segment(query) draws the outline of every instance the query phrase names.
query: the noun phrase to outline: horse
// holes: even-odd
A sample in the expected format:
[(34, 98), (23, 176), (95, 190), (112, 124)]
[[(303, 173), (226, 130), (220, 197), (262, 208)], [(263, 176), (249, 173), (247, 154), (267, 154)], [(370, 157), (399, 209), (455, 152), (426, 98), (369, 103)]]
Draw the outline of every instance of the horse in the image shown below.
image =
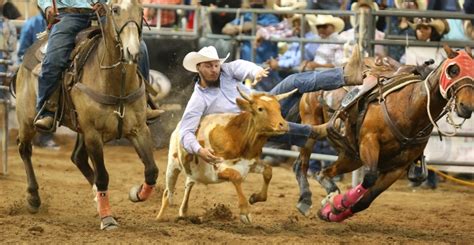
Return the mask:
[[(385, 66), (382, 73), (370, 68), (366, 71), (365, 84), (350, 91), (358, 92), (368, 83), (375, 84), (374, 90), (361, 97), (361, 101), (350, 104), (351, 93), (343, 88), (332, 91), (322, 91), (305, 94), (302, 98), (299, 106), (302, 123), (318, 125), (326, 123), (326, 132), (321, 136), (327, 138), (338, 151), (338, 159), (331, 165), (313, 176), (325, 189), (328, 195), (321, 201), (322, 205), (316, 214), (320, 219), (330, 222), (340, 222), (368, 208), (375, 199), (405, 173), (412, 162), (421, 156), (437, 120), (447, 113), (456, 112), (459, 117), (469, 119), (474, 109), (474, 61), (470, 49), (455, 51), (445, 45), (444, 48), (448, 57), (425, 77), (406, 73), (395, 75), (395, 68), (389, 66)], [(304, 215), (309, 216), (312, 203), (311, 194), (307, 178), (308, 160), (316, 140), (309, 139), (305, 147), (301, 148), (299, 156), (295, 163), (295, 171), (301, 194), (296, 208)], [(332, 177), (355, 170), (362, 166), (366, 168), (362, 183), (342, 194), (337, 186), (331, 179)], [(386, 80), (386, 85), (382, 86), (382, 80)], [(396, 82), (403, 80), (403, 85)]]
[[(84, 61), (82, 74), (78, 76), (75, 84), (68, 88), (65, 97), (70, 99), (73, 115), (65, 119), (62, 123), (78, 133), (75, 147), (71, 160), (79, 169), (92, 187), (96, 197), (98, 214), (101, 220), (100, 227), (106, 230), (117, 228), (118, 224), (112, 214), (109, 202), (108, 186), (109, 178), (104, 162), (103, 149), (105, 143), (121, 136), (127, 138), (134, 147), (144, 165), (145, 182), (141, 185), (132, 187), (129, 194), (130, 200), (136, 202), (146, 200), (152, 192), (158, 176), (158, 169), (154, 161), (151, 135), (146, 122), (146, 99), (144, 91), (144, 81), (137, 72), (137, 60), (140, 45), (142, 21), (142, 4), (137, 0), (114, 0), (102, 5), (105, 10), (105, 23), (101, 25), (102, 34), (96, 46), (87, 51), (88, 55)], [(32, 152), (32, 140), (36, 132), (33, 124), (36, 113), (35, 108), (38, 83), (38, 76), (21, 64), (16, 77), (17, 117), (19, 125), (18, 146), (20, 155), (23, 161), (26, 172), (28, 185), (27, 190), (27, 209), (32, 213), (38, 212), (41, 202), (38, 190), (38, 185), (31, 160)], [(30, 55), (34, 55), (35, 51), (28, 51), (25, 58)], [(90, 157), (93, 169), (88, 161)]]

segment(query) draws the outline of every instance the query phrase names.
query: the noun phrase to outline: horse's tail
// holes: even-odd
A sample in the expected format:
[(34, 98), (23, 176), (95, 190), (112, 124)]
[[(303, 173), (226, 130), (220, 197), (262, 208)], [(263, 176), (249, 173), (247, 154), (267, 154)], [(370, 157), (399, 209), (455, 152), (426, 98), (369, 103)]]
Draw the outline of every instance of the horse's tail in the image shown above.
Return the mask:
[(17, 76), (19, 69), (17, 69), (17, 72), (16, 70), (11, 78), (11, 81), (9, 85), (9, 91), (12, 96), (16, 99), (16, 82)]

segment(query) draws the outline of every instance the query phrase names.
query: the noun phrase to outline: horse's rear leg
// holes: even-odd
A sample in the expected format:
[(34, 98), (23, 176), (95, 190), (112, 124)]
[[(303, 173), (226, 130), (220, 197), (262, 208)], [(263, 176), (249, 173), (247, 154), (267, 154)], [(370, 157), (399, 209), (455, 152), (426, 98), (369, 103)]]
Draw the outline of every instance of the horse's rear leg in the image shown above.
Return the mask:
[(136, 186), (132, 187), (129, 193), (129, 199), (133, 202), (137, 202), (144, 201), (149, 198), (153, 191), (155, 187), (156, 182), (158, 175), (158, 169), (155, 163), (153, 153), (153, 144), (148, 126), (143, 126), (141, 129), (137, 130), (135, 135), (129, 136), (127, 137), (133, 145), (140, 158), (144, 164), (145, 168), (144, 172), (145, 176), (145, 182), (140, 186)]
[(19, 153), (23, 161), (26, 173), (28, 186), (27, 189), (27, 205), (29, 213), (36, 213), (41, 205), (41, 201), (38, 190), (38, 185), (32, 163), (31, 159), (32, 153), (32, 146), (31, 142), (34, 135), (34, 131), (28, 134), (23, 133), (20, 128), (20, 134), (18, 138), (18, 143)]
[(88, 162), (88, 156), (84, 141), (84, 138), (82, 134), (77, 134), (75, 146), (73, 152), (71, 156), (71, 160), (78, 168), (87, 180), (91, 186), (94, 184), (94, 172)]
[(350, 208), (358, 202), (371, 187), (375, 185), (378, 177), (377, 169), (379, 156), (380, 145), (375, 134), (363, 136), (360, 145), (360, 151), (361, 159), (369, 168), (368, 172), (365, 175), (362, 183), (342, 194), (339, 194), (328, 197), (329, 201), (323, 204), (323, 207), (318, 212), (318, 216), (324, 220), (340, 222), (352, 215), (351, 209)]
[(96, 185), (97, 189), (96, 195), (97, 199), (97, 208), (101, 222), (100, 228), (103, 230), (109, 230), (113, 229), (118, 228), (118, 224), (113, 217), (109, 202), (109, 197), (108, 188), (109, 178), (108, 173), (105, 167), (103, 155), (103, 143), (100, 134), (97, 132), (90, 132), (91, 130), (84, 135), (84, 139), (87, 152), (91, 160), (94, 167), (94, 184)]

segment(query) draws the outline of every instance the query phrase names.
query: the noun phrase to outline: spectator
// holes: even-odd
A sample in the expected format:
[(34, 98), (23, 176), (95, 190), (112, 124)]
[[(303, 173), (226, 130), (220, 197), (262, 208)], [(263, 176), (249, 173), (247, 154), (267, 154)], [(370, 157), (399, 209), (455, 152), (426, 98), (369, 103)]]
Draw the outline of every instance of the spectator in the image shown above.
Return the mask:
[[(4, 0), (0, 0), (0, 36), (2, 37), (0, 43), (0, 50), (6, 50), (6, 52), (0, 52), (0, 59), (12, 59), (17, 58), (13, 55), (16, 51), (17, 43), (17, 32), (15, 26), (8, 20), (17, 18), (20, 16), (18, 11), (12, 3), (8, 2), (5, 3)], [(7, 72), (7, 65), (0, 65), (0, 72)], [(5, 78), (0, 76), (0, 84), (5, 84)]]
[[(217, 34), (222, 34), (222, 30), (225, 25), (234, 19), (235, 19), (236, 15), (232, 13), (228, 13), (223, 12), (219, 13), (212, 13), (211, 16), (211, 27), (212, 33)], [(239, 0), (200, 0), (200, 5), (205, 6), (221, 8), (240, 8), (243, 1)]]
[[(301, 70), (313, 70), (317, 68), (331, 68), (339, 66), (342, 66), (343, 60), (343, 52), (341, 44), (321, 44), (316, 51), (314, 61), (309, 61), (303, 62), (301, 66)], [(331, 15), (318, 15), (315, 21), (316, 28), (318, 32), (319, 37), (323, 40), (333, 41), (337, 41), (341, 40), (339, 34), (344, 28), (344, 22), (341, 18), (335, 17)]]
[[(18, 53), (18, 61), (21, 62), (23, 61), (23, 57), (26, 51), (37, 39), (37, 34), (44, 31), (47, 25), (46, 21), (40, 9), (40, 14), (32, 17), (26, 21), (21, 30), (20, 37)], [(48, 148), (57, 149), (58, 147), (57, 143), (53, 140), (53, 133), (39, 132), (37, 138), (33, 142), (36, 146)]]
[[(415, 36), (415, 33), (413, 29), (409, 28), (408, 23), (409, 19), (405, 17), (392, 17), (389, 26), (389, 34), (403, 36), (403, 39), (407, 39)], [(426, 2), (423, 0), (395, 0), (395, 5), (397, 9), (415, 11), (422, 11), (426, 10)], [(405, 52), (405, 47), (401, 46), (392, 46), (392, 45), (388, 47), (388, 55), (394, 59), (403, 62), (401, 59)]]
[[(474, 40), (474, 27), (473, 29), (474, 23), (474, 19), (470, 19), (472, 20), (465, 20), (464, 23), (464, 30), (465, 36), (469, 38)], [(472, 0), (466, 0), (463, 5), (465, 13), (468, 14), (474, 14), (474, 1)]]
[[(176, 11), (174, 10), (161, 10), (160, 26), (163, 27), (173, 27), (177, 22), (176, 15)], [(144, 11), (144, 17), (150, 26), (157, 26), (158, 24), (158, 10), (155, 8), (145, 8)], [(180, 0), (143, 0), (142, 4), (165, 4), (178, 5), (182, 3), (182, 1)]]
[[(272, 70), (284, 69), (289, 70), (294, 69), (299, 67), (302, 60), (300, 46), (300, 42), (292, 42), (289, 46), (287, 51), (276, 59), (271, 58), (267, 62)], [(317, 17), (314, 15), (305, 15), (306, 20), (305, 27), (305, 31), (304, 38), (309, 39), (315, 39), (320, 38), (314, 32), (314, 26), (316, 22)], [(320, 45), (316, 43), (306, 43), (304, 46), (304, 60), (314, 60), (316, 51)], [(293, 36), (301, 36), (301, 15), (295, 15), (292, 19), (292, 32)]]
[[(468, 40), (464, 33), (462, 20), (458, 19), (447, 19), (450, 28), (449, 32), (444, 35), (443, 40)], [(428, 9), (431, 10), (449, 11), (454, 12), (461, 12), (461, 7), (458, 0), (430, 0), (428, 4)]]
[[(449, 27), (448, 23), (444, 20), (437, 19), (419, 18), (415, 18), (413, 23), (409, 23), (410, 27), (416, 32), (416, 39), (420, 41), (440, 41), (445, 34), (449, 32)], [(406, 50), (406, 56), (405, 63), (408, 65), (422, 65), (426, 61), (430, 59), (434, 59), (435, 63), (432, 65), (434, 69), (438, 65), (447, 57), (445, 52), (442, 47), (408, 47)]]
[(311, 9), (330, 10), (337, 10), (341, 9), (342, 3), (340, 0), (307, 0), (307, 9)]
[[(356, 40), (356, 30), (360, 32), (359, 21), (360, 20), (359, 13), (355, 16), (351, 16), (350, 21), (352, 28), (345, 31), (341, 32), (340, 37), (343, 40), (352, 41)], [(366, 14), (372, 10), (377, 11), (379, 10), (377, 3), (373, 2), (373, 0), (358, 0), (357, 2), (353, 3), (351, 7), (351, 11), (358, 13), (361, 11)], [(384, 48), (380, 45), (375, 45), (375, 55), (385, 56), (386, 54)], [(375, 39), (380, 40), (384, 39), (385, 34), (377, 29), (375, 31)], [(368, 39), (367, 25), (368, 21), (365, 21), (365, 28), (362, 29), (366, 31), (360, 35), (363, 41)], [(366, 49), (368, 45), (364, 42), (363, 48)]]
[[(224, 34), (231, 35), (237, 35), (240, 33), (250, 33), (252, 26), (252, 13), (245, 13), (241, 16), (237, 16), (236, 19), (225, 25), (222, 31)], [(278, 53), (277, 44), (267, 41), (263, 41), (256, 49), (256, 53), (255, 62), (260, 64), (264, 62), (272, 57), (277, 57)], [(257, 23), (258, 27), (264, 27), (277, 24), (280, 22), (277, 16), (273, 14), (259, 14), (257, 17)], [(240, 59), (251, 61), (252, 46), (250, 41), (242, 41), (240, 48)], [(253, 8), (261, 9), (265, 8), (266, 4), (266, 0), (250, 0), (250, 7)]]

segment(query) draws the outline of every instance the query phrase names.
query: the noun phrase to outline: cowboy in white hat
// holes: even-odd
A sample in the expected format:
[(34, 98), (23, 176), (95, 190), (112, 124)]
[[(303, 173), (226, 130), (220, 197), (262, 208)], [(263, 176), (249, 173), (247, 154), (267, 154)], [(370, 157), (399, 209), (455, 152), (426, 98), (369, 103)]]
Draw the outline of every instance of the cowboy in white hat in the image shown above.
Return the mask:
[[(316, 51), (314, 60), (308, 61), (303, 62), (300, 69), (304, 71), (305, 70), (313, 70), (317, 68), (331, 68), (343, 65), (343, 52), (341, 44), (325, 44), (320, 45)], [(344, 22), (341, 18), (330, 15), (318, 15), (313, 24), (316, 26), (317, 31), (320, 38), (324, 40), (329, 40), (340, 41), (339, 33), (344, 29)]]
[[(247, 92), (251, 92), (241, 82), (248, 78), (258, 81), (267, 76), (269, 71), (243, 59), (227, 63), (223, 63), (228, 57), (220, 58), (216, 49), (212, 46), (202, 48), (197, 52), (190, 52), (183, 58), (183, 65), (186, 70), (196, 73), (194, 91), (187, 105), (180, 124), (179, 132), (183, 146), (187, 152), (198, 155), (206, 161), (212, 163), (219, 160), (212, 150), (202, 147), (197, 140), (195, 134), (202, 116), (210, 114), (223, 113), (237, 113), (241, 110), (236, 104), (236, 98), (241, 97), (236, 86)], [(289, 76), (272, 89), (271, 94), (280, 94), (298, 89), (299, 93), (294, 94), (295, 98), (282, 101), (282, 114), (285, 115), (294, 104), (297, 98), (304, 93), (324, 89), (328, 90), (338, 88), (345, 85), (362, 84), (362, 63), (359, 52), (354, 52), (353, 56), (345, 68), (338, 68), (320, 72), (297, 73)], [(303, 146), (308, 138), (317, 138), (324, 129), (319, 126), (314, 126), (289, 123), (290, 130), (286, 136), (270, 138), (271, 140)], [(287, 142), (291, 138), (292, 142)]]

